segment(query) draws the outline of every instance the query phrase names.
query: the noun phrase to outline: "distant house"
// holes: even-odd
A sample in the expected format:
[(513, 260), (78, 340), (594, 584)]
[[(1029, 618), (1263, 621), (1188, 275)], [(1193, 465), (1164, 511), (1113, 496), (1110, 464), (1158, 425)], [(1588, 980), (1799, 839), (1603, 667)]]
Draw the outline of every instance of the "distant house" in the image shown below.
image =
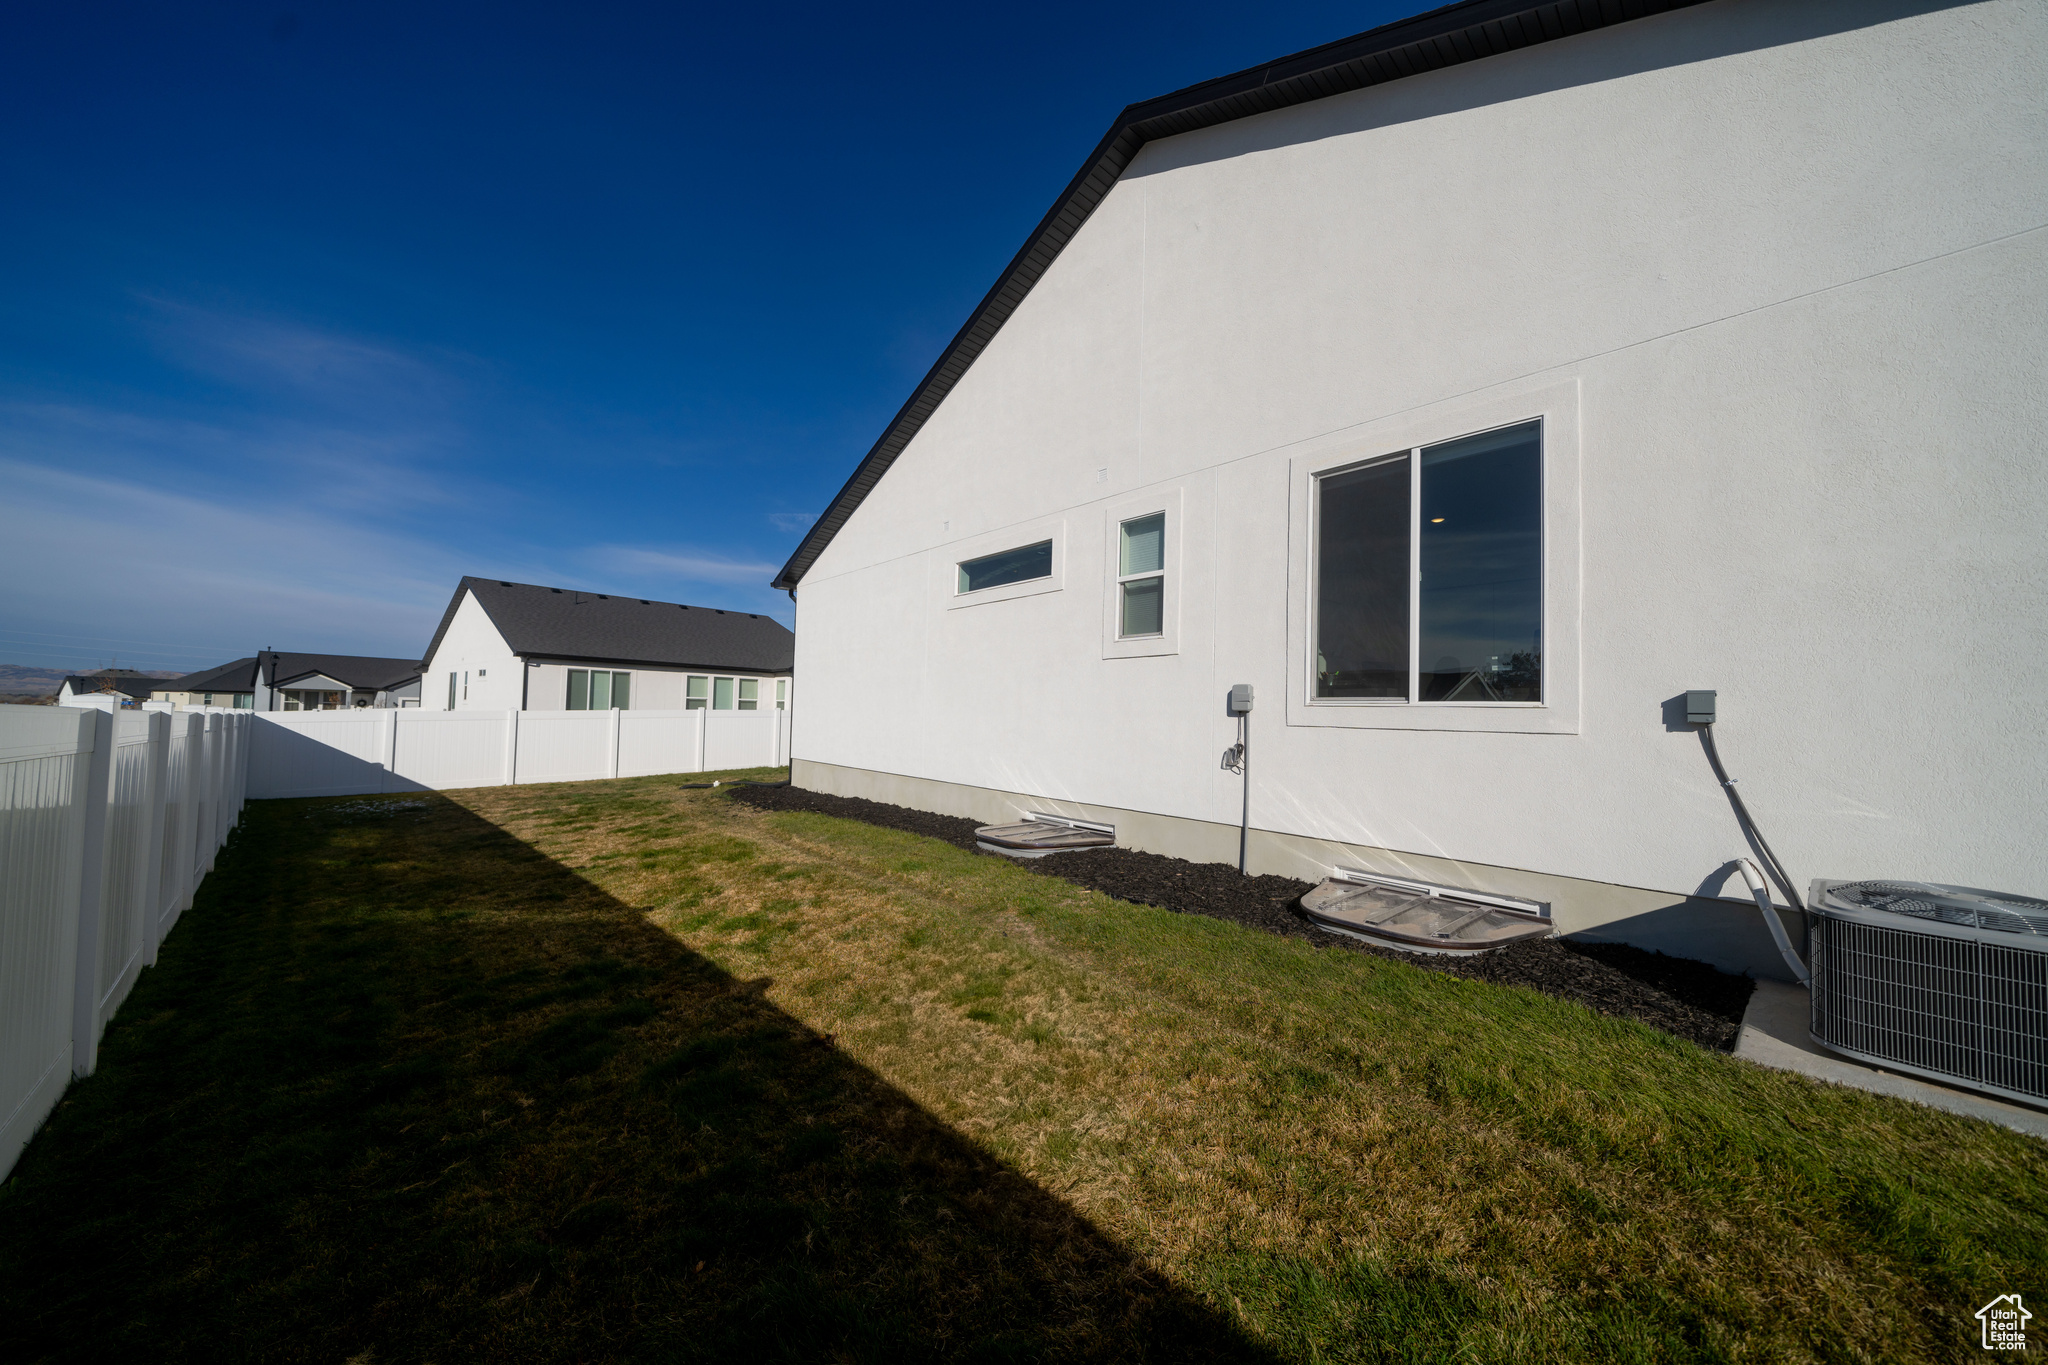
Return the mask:
[(155, 685), (151, 698), (191, 706), (217, 706), (265, 711), (336, 710), (357, 708), (419, 706), (421, 671), (419, 661), (379, 657), (263, 651), (256, 655)]
[(123, 699), (120, 704), (138, 703), (150, 698), (154, 689), (162, 685), (161, 680), (130, 671), (66, 676), (60, 684), (57, 693), (58, 704), (62, 705), (84, 696), (118, 695)]
[(448, 709), (580, 710), (585, 709), (785, 710), (791, 703), (794, 633), (766, 615), (465, 576), (460, 583), (426, 652), (427, 704)]

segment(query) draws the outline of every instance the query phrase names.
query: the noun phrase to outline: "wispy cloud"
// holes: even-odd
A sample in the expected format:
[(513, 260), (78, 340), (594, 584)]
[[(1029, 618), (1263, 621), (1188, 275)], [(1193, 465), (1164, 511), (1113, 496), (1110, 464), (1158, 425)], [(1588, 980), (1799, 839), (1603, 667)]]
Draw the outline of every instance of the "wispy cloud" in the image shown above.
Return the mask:
[(0, 573), (10, 585), (8, 610), (0, 618), (6, 653), (42, 657), (119, 650), (149, 661), (138, 666), (198, 666), (270, 645), (405, 656), (423, 648), (461, 567), (446, 549), (289, 504), (231, 507), (117, 478), (58, 470), (0, 457), (0, 479), (10, 494), (0, 505)]
[(793, 533), (804, 531), (816, 521), (818, 514), (801, 512), (771, 512), (766, 515), (769, 523), (779, 531), (785, 533)]
[(744, 561), (711, 554), (686, 550), (662, 550), (625, 546), (598, 546), (590, 552), (590, 560), (599, 567), (639, 577), (670, 578), (686, 582), (760, 587), (774, 576), (781, 565), (760, 561)]
[(426, 409), (445, 409), (462, 387), (446, 365), (393, 345), (288, 320), (202, 308), (166, 297), (138, 296), (149, 311), (144, 327), (166, 358), (190, 371), (251, 389), (275, 392), (331, 406), (388, 413), (403, 411), (415, 419)]

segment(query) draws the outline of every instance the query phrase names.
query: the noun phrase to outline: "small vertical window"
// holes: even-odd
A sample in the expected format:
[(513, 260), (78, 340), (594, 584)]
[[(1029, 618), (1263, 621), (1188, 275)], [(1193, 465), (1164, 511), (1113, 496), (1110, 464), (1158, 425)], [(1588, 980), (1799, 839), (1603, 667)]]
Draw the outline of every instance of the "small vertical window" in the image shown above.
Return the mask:
[(775, 700), (776, 709), (781, 710), (786, 709), (788, 680), (779, 678), (776, 683)]
[(750, 678), (738, 680), (738, 710), (758, 710), (758, 694), (759, 680)]
[(590, 691), (589, 710), (607, 710), (612, 708), (612, 686), (613, 674), (608, 671), (594, 670), (590, 672)]
[(1165, 514), (1161, 512), (1121, 522), (1119, 532), (1119, 638), (1155, 637), (1163, 633), (1164, 612)]
[(688, 676), (686, 680), (685, 710), (705, 709), (708, 705), (710, 679), (705, 676)]
[(568, 672), (568, 692), (566, 710), (582, 710), (589, 709), (589, 670), (571, 669)]
[(448, 676), (448, 693), (446, 709), (451, 711), (456, 709), (457, 697), (457, 674), (451, 671)]
[(630, 709), (630, 697), (631, 673), (623, 671), (612, 673), (612, 693), (611, 704), (614, 708), (623, 710)]
[(734, 679), (729, 677), (718, 677), (713, 680), (713, 709), (734, 709)]
[(1319, 698), (1472, 703), (1536, 703), (1542, 701), (1542, 496), (1541, 423), (1531, 422), (1397, 454), (1317, 480), (1314, 696)]

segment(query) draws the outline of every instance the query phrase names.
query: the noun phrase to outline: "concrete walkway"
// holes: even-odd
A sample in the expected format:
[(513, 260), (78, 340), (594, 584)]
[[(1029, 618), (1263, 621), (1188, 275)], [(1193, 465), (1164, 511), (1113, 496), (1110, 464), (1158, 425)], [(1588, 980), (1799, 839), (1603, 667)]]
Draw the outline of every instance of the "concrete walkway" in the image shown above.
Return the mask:
[(1986, 1120), (2031, 1135), (2048, 1139), (2048, 1112), (2038, 1109), (1886, 1071), (1824, 1051), (1809, 1035), (1810, 1008), (1808, 992), (1805, 987), (1761, 979), (1747, 1007), (1735, 1055), (1774, 1069), (1794, 1071), (1816, 1079), (1915, 1101), (1945, 1111)]

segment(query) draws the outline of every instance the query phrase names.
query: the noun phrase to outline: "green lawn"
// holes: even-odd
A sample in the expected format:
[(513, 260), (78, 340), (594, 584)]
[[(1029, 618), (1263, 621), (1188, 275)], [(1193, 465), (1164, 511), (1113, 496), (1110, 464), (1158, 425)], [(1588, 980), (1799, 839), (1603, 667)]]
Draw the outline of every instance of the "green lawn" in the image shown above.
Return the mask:
[(762, 813), (668, 778), (392, 797), (259, 803), (108, 1035), (98, 1075), (74, 1088), (0, 1194), (0, 1359), (17, 1360), (599, 1361), (685, 1359), (1922, 1360), (1976, 1357), (1974, 1309), (2001, 1292), (2048, 1293), (2048, 1146), (1989, 1125), (1763, 1070), (1564, 1003), (1110, 900), (937, 842), (822, 816)]

